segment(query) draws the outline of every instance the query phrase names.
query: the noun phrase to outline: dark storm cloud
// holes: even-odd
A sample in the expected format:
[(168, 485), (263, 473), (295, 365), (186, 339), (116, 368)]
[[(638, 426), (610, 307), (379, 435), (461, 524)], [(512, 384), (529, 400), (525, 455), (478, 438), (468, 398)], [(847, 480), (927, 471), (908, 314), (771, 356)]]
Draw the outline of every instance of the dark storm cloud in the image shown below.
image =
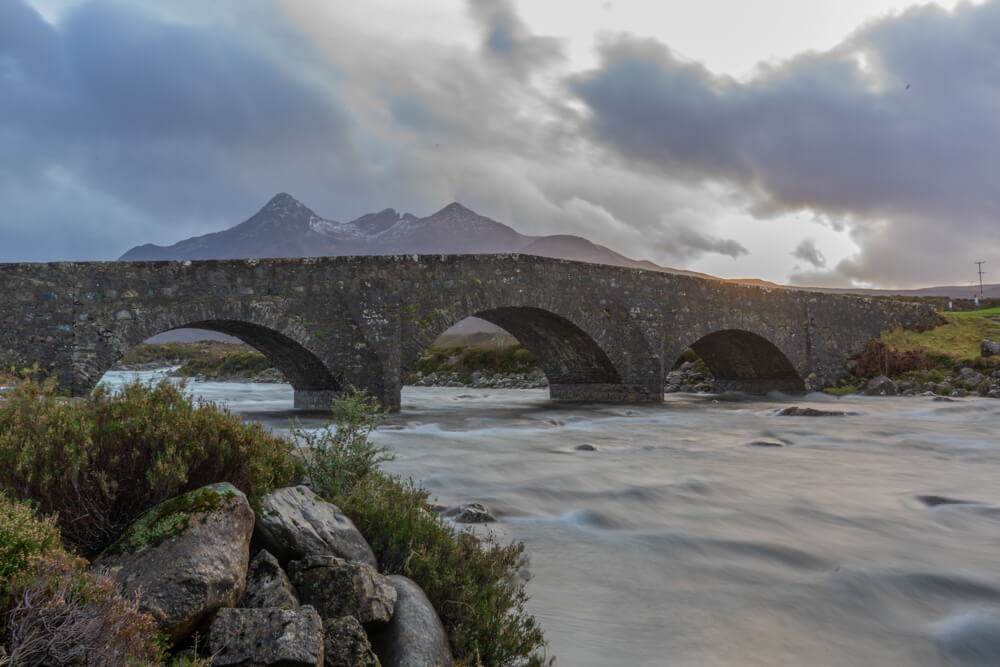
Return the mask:
[[(313, 70), (333, 76), (324, 60), (304, 43), (259, 44), (224, 26), (196, 26), (170, 22), (120, 4), (95, 2), (79, 7), (57, 26), (51, 26), (21, 0), (6, 0), (0, 7), (0, 171), (5, 199), (26, 217), (0, 218), (0, 260), (16, 259), (4, 251), (15, 246), (9, 239), (30, 237), (32, 228), (45, 231), (35, 245), (50, 255), (71, 258), (111, 258), (139, 240), (177, 239), (185, 230), (145, 230), (145, 238), (121, 238), (137, 232), (129, 227), (138, 223), (168, 227), (197, 219), (234, 222), (279, 190), (289, 189), (306, 199), (309, 192), (322, 192), (329, 178), (344, 177), (346, 157), (353, 155), (351, 120), (332, 93), (299, 75)], [(78, 237), (68, 227), (90, 225), (94, 231), (91, 245), (75, 243), (67, 252), (52, 255), (52, 229), (64, 227), (67, 237)], [(281, 46), (301, 59), (298, 71), (276, 60), (272, 54)], [(40, 206), (37, 201), (65, 197), (65, 207)], [(269, 10), (275, 23), (284, 19), (276, 10)]]
[(802, 240), (791, 254), (794, 256), (807, 262), (816, 268), (823, 268), (826, 264), (826, 259), (822, 252), (816, 247), (814, 239), (808, 238)]
[[(601, 68), (574, 78), (572, 87), (591, 110), (586, 132), (638, 167), (692, 182), (726, 182), (738, 185), (754, 196), (753, 213), (764, 216), (807, 208), (835, 218), (853, 216), (857, 238), (894, 247), (897, 258), (909, 254), (930, 260), (936, 253), (934, 228), (948, 224), (961, 242), (948, 244), (960, 252), (970, 252), (977, 243), (995, 244), (995, 221), (1000, 218), (1000, 192), (994, 182), (1000, 163), (997, 141), (1000, 131), (1000, 2), (959, 6), (953, 13), (928, 5), (868, 25), (830, 52), (805, 54), (780, 65), (762, 68), (754, 78), (743, 82), (715, 75), (699, 65), (681, 61), (662, 44), (622, 36), (604, 45)], [(862, 280), (885, 274), (865, 245), (862, 256), (839, 268)], [(902, 267), (897, 259), (895, 279), (920, 279), (920, 261)], [(863, 233), (861, 219), (888, 225), (877, 235)]]
[(534, 35), (520, 18), (510, 0), (469, 0), (469, 6), (473, 15), (482, 25), (485, 31), (484, 42), (485, 51), (498, 59), (513, 70), (520, 74), (524, 74), (542, 66), (548, 65), (564, 57), (563, 49), (558, 39)]

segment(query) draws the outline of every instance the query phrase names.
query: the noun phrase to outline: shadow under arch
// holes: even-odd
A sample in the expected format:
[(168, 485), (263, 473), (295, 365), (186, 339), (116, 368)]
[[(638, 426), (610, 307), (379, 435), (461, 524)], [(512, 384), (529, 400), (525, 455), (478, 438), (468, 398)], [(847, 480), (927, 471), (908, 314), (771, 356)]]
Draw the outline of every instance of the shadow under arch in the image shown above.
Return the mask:
[(437, 319), (435, 327), (428, 327), (416, 333), (413, 347), (409, 347), (401, 360), (402, 377), (408, 376), (424, 349), (432, 345), (438, 335), (454, 324), (468, 317), (478, 317), (502, 328), (515, 337), (533, 356), (548, 380), (550, 398), (557, 400), (596, 402), (640, 401), (659, 400), (661, 396), (655, 383), (631, 384), (622, 369), (625, 363), (615, 357), (613, 349), (609, 353), (593, 335), (566, 317), (547, 309), (535, 306), (488, 306), (483, 307), (459, 308)]
[(341, 369), (330, 370), (328, 351), (322, 342), (285, 314), (271, 309), (260, 309), (237, 303), (227, 303), (211, 310), (196, 303), (187, 307), (157, 309), (146, 312), (143, 318), (116, 320), (116, 326), (110, 330), (91, 329), (80, 333), (81, 341), (89, 337), (92, 351), (76, 369), (73, 393), (79, 395), (89, 392), (112, 366), (130, 350), (156, 334), (182, 328), (198, 328), (231, 335), (261, 352), (271, 364), (282, 372), (295, 391), (295, 407), (313, 408), (319, 405), (327, 407), (330, 400), (345, 389), (347, 384)]
[(784, 352), (764, 337), (748, 331), (735, 329), (726, 329), (705, 335), (690, 346), (708, 367), (714, 376), (716, 389), (726, 391), (739, 391), (756, 394), (765, 394), (772, 391), (779, 391), (787, 393), (801, 393), (805, 391), (804, 382)]
[(343, 387), (343, 375), (335, 375), (317, 356), (293, 339), (275, 330), (248, 322), (229, 320), (206, 320), (188, 323), (185, 327), (209, 330), (234, 336), (262, 353), (274, 367), (281, 371), (296, 391), (340, 391)]
[(567, 319), (545, 310), (529, 307), (501, 307), (478, 312), (473, 315), (490, 322), (508, 331), (526, 348), (530, 351), (552, 385), (597, 384), (617, 384), (623, 381), (607, 354), (588, 334)]

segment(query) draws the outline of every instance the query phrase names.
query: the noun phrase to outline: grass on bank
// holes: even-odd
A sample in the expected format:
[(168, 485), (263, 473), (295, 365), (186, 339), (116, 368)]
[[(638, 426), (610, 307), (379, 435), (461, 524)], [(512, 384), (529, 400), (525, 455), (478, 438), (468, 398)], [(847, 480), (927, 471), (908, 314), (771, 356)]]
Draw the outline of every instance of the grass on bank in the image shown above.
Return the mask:
[(910, 350), (920, 352), (941, 366), (975, 362), (980, 359), (980, 342), (984, 339), (1000, 341), (1000, 307), (975, 311), (939, 313), (944, 323), (932, 329), (920, 332), (910, 330), (898, 329), (883, 334), (878, 340), (896, 350)]
[[(71, 659), (73, 646), (93, 647), (105, 637), (120, 636), (124, 643), (98, 646), (86, 657), (87, 664), (163, 664), (166, 658), (148, 616), (138, 613), (135, 600), (120, 599), (109, 580), (92, 574), (85, 560), (72, 554), (94, 555), (118, 538), (133, 520), (161, 501), (209, 483), (230, 481), (253, 501), (276, 487), (299, 483), (307, 472), (321, 494), (342, 507), (372, 544), (386, 572), (409, 575), (426, 591), (446, 627), (456, 660), (463, 665), (542, 665), (543, 636), (534, 619), (524, 611), (525, 593), (516, 576), (523, 557), (523, 544), (503, 545), (456, 530), (432, 512), (423, 489), (378, 470), (388, 454), (368, 439), (383, 414), (373, 399), (359, 392), (338, 403), (331, 428), (312, 435), (311, 449), (304, 457), (295, 443), (266, 431), (258, 424), (248, 424), (211, 403), (196, 402), (171, 383), (128, 385), (117, 395), (100, 388), (82, 400), (58, 397), (53, 385), (25, 381), (0, 395), (0, 643), (9, 653), (19, 646), (23, 656), (39, 642), (56, 642)], [(31, 628), (60, 628), (57, 633), (18, 634)], [(23, 664), (51, 664), (42, 661), (23, 660)]]
[(414, 365), (407, 383), (413, 383), (421, 376), (426, 376), (432, 373), (439, 375), (457, 373), (467, 379), (477, 370), (485, 375), (504, 374), (529, 374), (539, 369), (536, 361), (528, 349), (518, 343), (502, 348), (489, 345), (473, 345), (449, 347), (432, 347), (427, 349)]

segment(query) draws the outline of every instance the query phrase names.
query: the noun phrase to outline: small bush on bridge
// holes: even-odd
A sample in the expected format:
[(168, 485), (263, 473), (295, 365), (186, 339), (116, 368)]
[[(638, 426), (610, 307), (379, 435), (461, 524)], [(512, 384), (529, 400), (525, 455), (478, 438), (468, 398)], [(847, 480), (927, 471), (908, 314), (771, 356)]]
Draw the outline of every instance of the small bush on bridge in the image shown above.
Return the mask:
[(56, 513), (64, 540), (85, 555), (96, 554), (113, 541), (135, 519), (157, 503), (187, 491), (222, 480), (230, 481), (253, 501), (273, 488), (289, 483), (301, 475), (301, 464), (295, 456), (293, 444), (264, 430), (260, 424), (248, 424), (214, 404), (193, 401), (182, 389), (166, 381), (156, 385), (130, 384), (115, 395), (100, 385), (88, 397), (72, 401), (56, 395), (54, 383), (24, 382), (0, 396), (0, 488), (14, 496), (34, 501), (44, 514)]

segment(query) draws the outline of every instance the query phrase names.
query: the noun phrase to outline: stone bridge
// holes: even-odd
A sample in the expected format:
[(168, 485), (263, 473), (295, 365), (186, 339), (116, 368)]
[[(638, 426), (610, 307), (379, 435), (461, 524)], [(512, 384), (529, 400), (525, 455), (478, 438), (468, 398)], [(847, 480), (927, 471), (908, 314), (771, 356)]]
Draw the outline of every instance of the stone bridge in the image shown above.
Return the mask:
[(767, 288), (673, 274), (513, 254), (496, 255), (370, 256), (293, 259), (75, 263), (0, 264), (0, 368), (36, 363), (75, 396), (87, 393), (128, 350), (157, 333), (183, 327), (209, 329), (235, 336), (263, 352), (294, 387), (296, 408), (326, 408), (337, 393), (351, 386), (364, 387), (391, 409), (399, 409), (401, 385), (425, 348), (443, 331), (468, 316), (478, 316), (507, 330), (531, 351), (549, 379), (551, 399), (583, 401), (660, 401), (666, 374), (686, 347), (694, 348), (724, 387), (754, 392), (813, 390), (829, 385), (842, 375), (845, 361), (886, 328), (932, 326), (936, 320), (932, 307), (898, 301)]

